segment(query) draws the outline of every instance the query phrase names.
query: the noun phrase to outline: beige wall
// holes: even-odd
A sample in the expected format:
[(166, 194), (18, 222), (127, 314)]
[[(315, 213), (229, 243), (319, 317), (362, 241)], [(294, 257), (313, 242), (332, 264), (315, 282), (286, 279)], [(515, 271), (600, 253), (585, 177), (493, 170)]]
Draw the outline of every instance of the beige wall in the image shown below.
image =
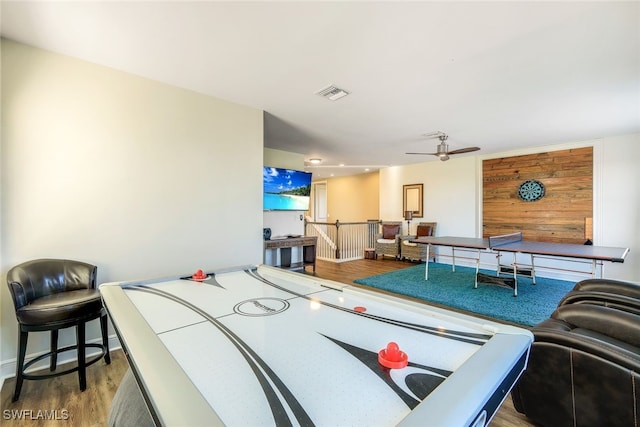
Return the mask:
[(273, 167), (286, 168), (294, 170), (304, 170), (304, 155), (275, 149), (264, 148), (263, 153), (263, 162), (264, 166), (269, 166)]
[[(263, 112), (67, 57), (2, 40), (2, 107), (0, 268), (3, 284), (9, 267), (23, 261), (41, 257), (68, 258), (83, 260), (98, 265), (98, 282), (158, 277), (188, 273), (200, 268), (209, 269), (262, 262), (262, 195), (261, 172), (263, 157)], [(0, 286), (1, 319), (0, 334), (2, 374), (15, 359), (17, 325), (7, 286)], [(48, 337), (42, 333), (31, 336), (27, 353), (45, 350)], [(73, 341), (73, 330), (60, 336), (63, 346)], [(90, 335), (99, 336), (94, 326)]]
[(327, 198), (328, 222), (334, 222), (338, 220), (341, 222), (354, 222), (365, 221), (369, 219), (379, 219), (379, 172), (374, 172), (365, 174), (343, 177), (339, 177), (317, 180), (320, 182), (325, 181), (327, 185)]

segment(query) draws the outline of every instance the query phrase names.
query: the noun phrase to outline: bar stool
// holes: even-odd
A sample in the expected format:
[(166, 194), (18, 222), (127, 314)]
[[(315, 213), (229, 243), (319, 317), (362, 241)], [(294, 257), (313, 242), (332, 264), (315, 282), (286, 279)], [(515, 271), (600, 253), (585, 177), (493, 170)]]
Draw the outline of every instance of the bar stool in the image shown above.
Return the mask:
[[(96, 362), (104, 357), (106, 364), (111, 364), (108, 343), (107, 314), (96, 286), (97, 267), (83, 262), (57, 259), (38, 259), (15, 266), (7, 274), (7, 281), (13, 301), (19, 328), (19, 341), (16, 368), (16, 384), (12, 402), (18, 401), (23, 380), (41, 380), (78, 371), (80, 390), (86, 390), (86, 367)], [(51, 331), (51, 346), (50, 351), (25, 363), (28, 333), (36, 331)], [(86, 323), (99, 317), (101, 325), (102, 344), (86, 343), (85, 338)], [(56, 372), (58, 354), (77, 348), (77, 366), (61, 371)], [(76, 326), (76, 345), (58, 348), (58, 330)], [(50, 358), (50, 373), (38, 374), (25, 372), (29, 367), (48, 357)], [(100, 348), (100, 353), (86, 360), (86, 347)]]

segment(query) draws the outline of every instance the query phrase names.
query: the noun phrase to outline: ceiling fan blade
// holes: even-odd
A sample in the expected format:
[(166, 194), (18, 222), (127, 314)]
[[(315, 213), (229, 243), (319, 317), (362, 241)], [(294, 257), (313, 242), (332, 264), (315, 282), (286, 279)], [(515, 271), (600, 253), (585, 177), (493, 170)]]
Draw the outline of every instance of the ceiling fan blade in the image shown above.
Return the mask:
[(447, 154), (451, 155), (465, 153), (481, 150), (480, 149), (479, 147), (466, 147), (468, 148), (464, 148), (456, 150), (449, 151)]
[(438, 155), (437, 153), (433, 153), (415, 152), (408, 152), (404, 154), (413, 155)]

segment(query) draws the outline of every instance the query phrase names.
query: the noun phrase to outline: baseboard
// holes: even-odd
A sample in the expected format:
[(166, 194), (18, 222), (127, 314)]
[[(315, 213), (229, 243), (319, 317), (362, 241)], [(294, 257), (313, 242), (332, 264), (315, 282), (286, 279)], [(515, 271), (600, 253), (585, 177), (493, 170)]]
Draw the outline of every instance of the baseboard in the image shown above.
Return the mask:
[[(0, 390), (6, 379), (15, 377), (17, 360), (18, 359), (15, 358), (0, 362)], [(76, 360), (73, 352), (65, 352), (58, 359), (58, 364), (60, 365), (68, 362), (72, 362)], [(110, 351), (116, 350), (121, 348), (121, 344), (115, 334), (109, 337), (109, 347)], [(35, 364), (33, 368), (30, 368), (29, 371), (45, 368), (48, 366), (48, 358), (39, 363)], [(46, 353), (45, 351), (26, 355), (26, 360), (30, 360), (42, 354)], [(90, 356), (99, 352), (99, 350), (94, 348), (87, 348), (87, 356)], [(102, 341), (100, 337), (93, 340), (87, 341), (87, 343), (101, 343)]]

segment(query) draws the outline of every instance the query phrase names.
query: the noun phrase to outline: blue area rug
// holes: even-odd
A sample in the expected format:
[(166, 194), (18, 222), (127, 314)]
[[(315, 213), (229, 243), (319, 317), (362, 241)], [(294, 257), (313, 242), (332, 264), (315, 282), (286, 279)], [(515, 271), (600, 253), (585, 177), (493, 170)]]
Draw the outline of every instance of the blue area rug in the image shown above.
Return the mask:
[[(355, 283), (427, 301), (528, 327), (533, 326), (548, 318), (555, 309), (561, 298), (572, 289), (576, 283), (548, 278), (536, 277), (536, 285), (532, 285), (532, 279), (525, 277), (518, 277), (518, 296), (513, 298), (513, 289), (479, 282), (477, 290), (473, 288), (475, 272), (475, 268), (456, 266), (456, 272), (451, 271), (451, 265), (445, 264), (429, 263), (429, 280), (425, 282), (425, 265), (421, 264), (392, 272), (354, 280)], [(495, 277), (495, 271), (480, 270), (481, 272)]]

